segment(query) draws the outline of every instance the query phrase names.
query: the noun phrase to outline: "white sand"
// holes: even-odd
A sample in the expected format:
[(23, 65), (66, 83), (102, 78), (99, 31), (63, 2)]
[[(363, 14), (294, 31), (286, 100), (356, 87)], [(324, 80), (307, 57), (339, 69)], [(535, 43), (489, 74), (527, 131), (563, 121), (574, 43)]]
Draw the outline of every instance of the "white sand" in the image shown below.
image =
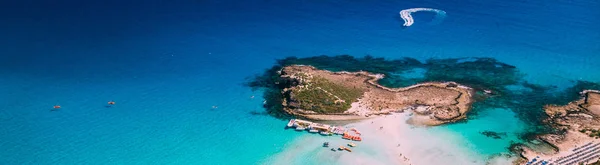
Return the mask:
[[(486, 164), (483, 158), (467, 148), (463, 139), (452, 132), (438, 131), (433, 131), (426, 127), (415, 127), (405, 122), (411, 117), (408, 112), (404, 113), (379, 117), (348, 125), (345, 127), (358, 129), (362, 134), (363, 142), (354, 142), (359, 146), (352, 148), (354, 152), (339, 151), (335, 152), (328, 150), (333, 147), (337, 148), (342, 145), (345, 145), (351, 141), (341, 139), (341, 136), (323, 136), (301, 132), (306, 135), (287, 145), (287, 149), (263, 162), (263, 164), (363, 164), (367, 165), (388, 164), (436, 165), (441, 164), (450, 165), (455, 164), (460, 165), (475, 164), (479, 165)], [(504, 157), (497, 157), (490, 164), (505, 164), (510, 161)], [(320, 145), (327, 140), (331, 144), (329, 148), (325, 148)], [(383, 125), (383, 129), (379, 128)]]

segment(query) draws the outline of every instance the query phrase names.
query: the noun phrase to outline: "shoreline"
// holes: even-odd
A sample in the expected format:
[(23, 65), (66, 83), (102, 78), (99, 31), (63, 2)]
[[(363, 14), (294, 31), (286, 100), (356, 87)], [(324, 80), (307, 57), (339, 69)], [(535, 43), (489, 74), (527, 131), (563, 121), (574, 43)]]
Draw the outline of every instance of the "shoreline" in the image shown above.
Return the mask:
[[(414, 112), (406, 112), (402, 113), (392, 113), (389, 115), (379, 116), (344, 125), (345, 128), (354, 128), (361, 131), (363, 141), (359, 142), (344, 140), (337, 136), (332, 137), (309, 134), (303, 136), (291, 143), (286, 145), (287, 149), (278, 154), (273, 156), (266, 160), (263, 164), (277, 164), (287, 162), (298, 162), (300, 158), (305, 156), (312, 157), (318, 162), (326, 164), (372, 164), (376, 165), (381, 164), (398, 164), (402, 165), (425, 164), (441, 164), (449, 162), (456, 162), (456, 164), (471, 164), (475, 165), (484, 164), (501, 164), (512, 163), (514, 157), (509, 158), (505, 156), (495, 156), (491, 158), (484, 157), (478, 154), (466, 145), (461, 143), (466, 143), (461, 137), (449, 131), (441, 130), (431, 130), (432, 126), (418, 126), (407, 123), (414, 117)], [(352, 148), (353, 152), (340, 151), (334, 152), (319, 145), (325, 141), (329, 142), (331, 146), (336, 148), (347, 143), (354, 143), (359, 146)], [(307, 154), (307, 151), (309, 155), (298, 156), (298, 154)]]
[(554, 148), (554, 152), (544, 153), (533, 149), (527, 146), (522, 146), (521, 156), (530, 161), (534, 159), (557, 163), (585, 163), (596, 162), (600, 156), (600, 140), (598, 140), (598, 136), (595, 132), (600, 129), (600, 91), (594, 90), (583, 90), (580, 94), (580, 98), (572, 101), (565, 105), (548, 105), (544, 106), (544, 111), (550, 117), (545, 121), (555, 129), (561, 131), (557, 133), (538, 135), (538, 139)]

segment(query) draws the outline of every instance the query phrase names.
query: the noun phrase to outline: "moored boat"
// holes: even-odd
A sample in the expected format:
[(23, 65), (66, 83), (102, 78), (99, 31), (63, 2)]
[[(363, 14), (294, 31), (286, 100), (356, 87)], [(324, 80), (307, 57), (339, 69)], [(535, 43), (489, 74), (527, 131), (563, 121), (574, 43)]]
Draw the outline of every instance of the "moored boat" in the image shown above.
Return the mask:
[(296, 129), (298, 131), (302, 131), (306, 129), (306, 128), (301, 126), (297, 126)]
[(339, 135), (343, 135), (345, 131), (344, 132), (344, 128), (340, 127), (336, 127), (336, 130), (333, 132)]
[(312, 133), (318, 133), (319, 131), (315, 129), (310, 129), (309, 132)]
[(295, 123), (295, 119), (292, 119), (288, 122), (287, 127), (292, 127)]
[(351, 140), (352, 138), (353, 137), (348, 134), (344, 134), (342, 138), (343, 139)]
[(324, 142), (323, 145), (323, 147), (328, 147), (329, 146), (329, 142)]
[(357, 145), (354, 143), (348, 143), (350, 144), (346, 144), (351, 147), (355, 147)]

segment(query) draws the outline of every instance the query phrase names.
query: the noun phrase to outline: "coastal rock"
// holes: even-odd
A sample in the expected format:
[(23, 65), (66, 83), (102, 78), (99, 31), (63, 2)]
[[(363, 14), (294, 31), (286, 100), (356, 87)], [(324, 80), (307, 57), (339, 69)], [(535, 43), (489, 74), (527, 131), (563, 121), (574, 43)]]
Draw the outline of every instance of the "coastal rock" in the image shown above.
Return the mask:
[(413, 108), (413, 112), (414, 112), (421, 115), (427, 115), (431, 114), (430, 107), (426, 106), (418, 106)]
[[(537, 137), (541, 140), (554, 147), (557, 152), (546, 156), (548, 160), (550, 158), (554, 155), (565, 155), (561, 152), (569, 152), (573, 148), (584, 145), (587, 143), (592, 142), (600, 136), (600, 113), (597, 109), (600, 104), (600, 91), (590, 90), (581, 91), (581, 99), (570, 102), (566, 105), (548, 105), (544, 106), (544, 110), (548, 117), (545, 122), (553, 127), (556, 131), (556, 133), (540, 135)], [(530, 158), (540, 154), (531, 150), (526, 153), (522, 153), (523, 156)]]
[(435, 107), (434, 112), (434, 117), (440, 120), (451, 120), (461, 116), (461, 114), (459, 108), (456, 106), (447, 106), (443, 107)]
[(437, 125), (466, 118), (466, 113), (470, 108), (472, 101), (472, 89), (454, 82), (428, 82), (402, 88), (389, 88), (376, 83), (385, 76), (381, 74), (374, 74), (362, 71), (358, 72), (334, 72), (318, 69), (312, 66), (298, 65), (291, 65), (282, 68), (280, 77), (283, 84), (290, 85), (282, 90), (283, 100), (282, 104), (284, 111), (293, 115), (316, 120), (349, 120), (366, 118), (370, 116), (400, 111), (409, 110), (422, 117), (420, 123), (428, 125)]

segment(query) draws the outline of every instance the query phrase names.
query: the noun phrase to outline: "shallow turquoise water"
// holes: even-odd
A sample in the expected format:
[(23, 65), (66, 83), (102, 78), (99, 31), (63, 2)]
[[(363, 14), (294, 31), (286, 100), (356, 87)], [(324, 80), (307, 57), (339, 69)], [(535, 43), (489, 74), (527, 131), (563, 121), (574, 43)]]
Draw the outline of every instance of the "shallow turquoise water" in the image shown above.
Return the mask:
[[(522, 133), (525, 128), (524, 123), (519, 120), (512, 111), (505, 109), (487, 109), (479, 112), (477, 118), (469, 120), (465, 123), (458, 123), (435, 128), (432, 130), (441, 129), (449, 130), (452, 132), (456, 132), (461, 136), (468, 140), (467, 146), (481, 155), (490, 157), (502, 153), (507, 153), (507, 147), (511, 145), (511, 142), (524, 142), (518, 138), (518, 133)], [(502, 139), (496, 139), (484, 136), (484, 135), (480, 133), (484, 131), (492, 131), (500, 133), (506, 133), (506, 137), (501, 135)]]
[[(339, 1), (315, 2), (264, 1), (230, 2), (171, 2), (149, 1), (143, 4), (117, 1), (111, 2), (14, 2), (0, 2), (1, 9), (0, 46), (0, 130), (0, 164), (245, 164), (259, 162), (286, 149), (285, 145), (308, 135), (282, 129), (286, 121), (250, 113), (262, 110), (261, 91), (253, 91), (242, 85), (249, 76), (260, 73), (282, 57), (347, 54), (362, 56), (367, 54), (393, 59), (407, 56), (419, 59), (459, 57), (493, 57), (519, 68), (532, 83), (565, 87), (573, 84), (569, 80), (600, 81), (598, 65), (600, 17), (593, 9), (600, 8), (600, 3), (593, 1), (501, 1), (456, 3), (440, 1), (383, 1), (376, 3)], [(475, 120), (436, 128), (453, 131), (464, 137), (468, 147), (484, 155), (500, 153), (523, 127), (509, 110), (493, 109), (482, 111)], [(426, 14), (415, 14), (415, 25), (403, 30), (397, 12), (402, 9), (422, 6), (443, 9), (449, 14), (442, 23), (434, 26), (424, 24), (431, 18)], [(507, 132), (508, 138), (497, 140), (478, 134), (483, 130)], [(108, 100), (115, 100), (118, 104), (111, 108), (103, 107)], [(51, 106), (58, 103), (63, 107), (60, 111), (50, 112)]]

